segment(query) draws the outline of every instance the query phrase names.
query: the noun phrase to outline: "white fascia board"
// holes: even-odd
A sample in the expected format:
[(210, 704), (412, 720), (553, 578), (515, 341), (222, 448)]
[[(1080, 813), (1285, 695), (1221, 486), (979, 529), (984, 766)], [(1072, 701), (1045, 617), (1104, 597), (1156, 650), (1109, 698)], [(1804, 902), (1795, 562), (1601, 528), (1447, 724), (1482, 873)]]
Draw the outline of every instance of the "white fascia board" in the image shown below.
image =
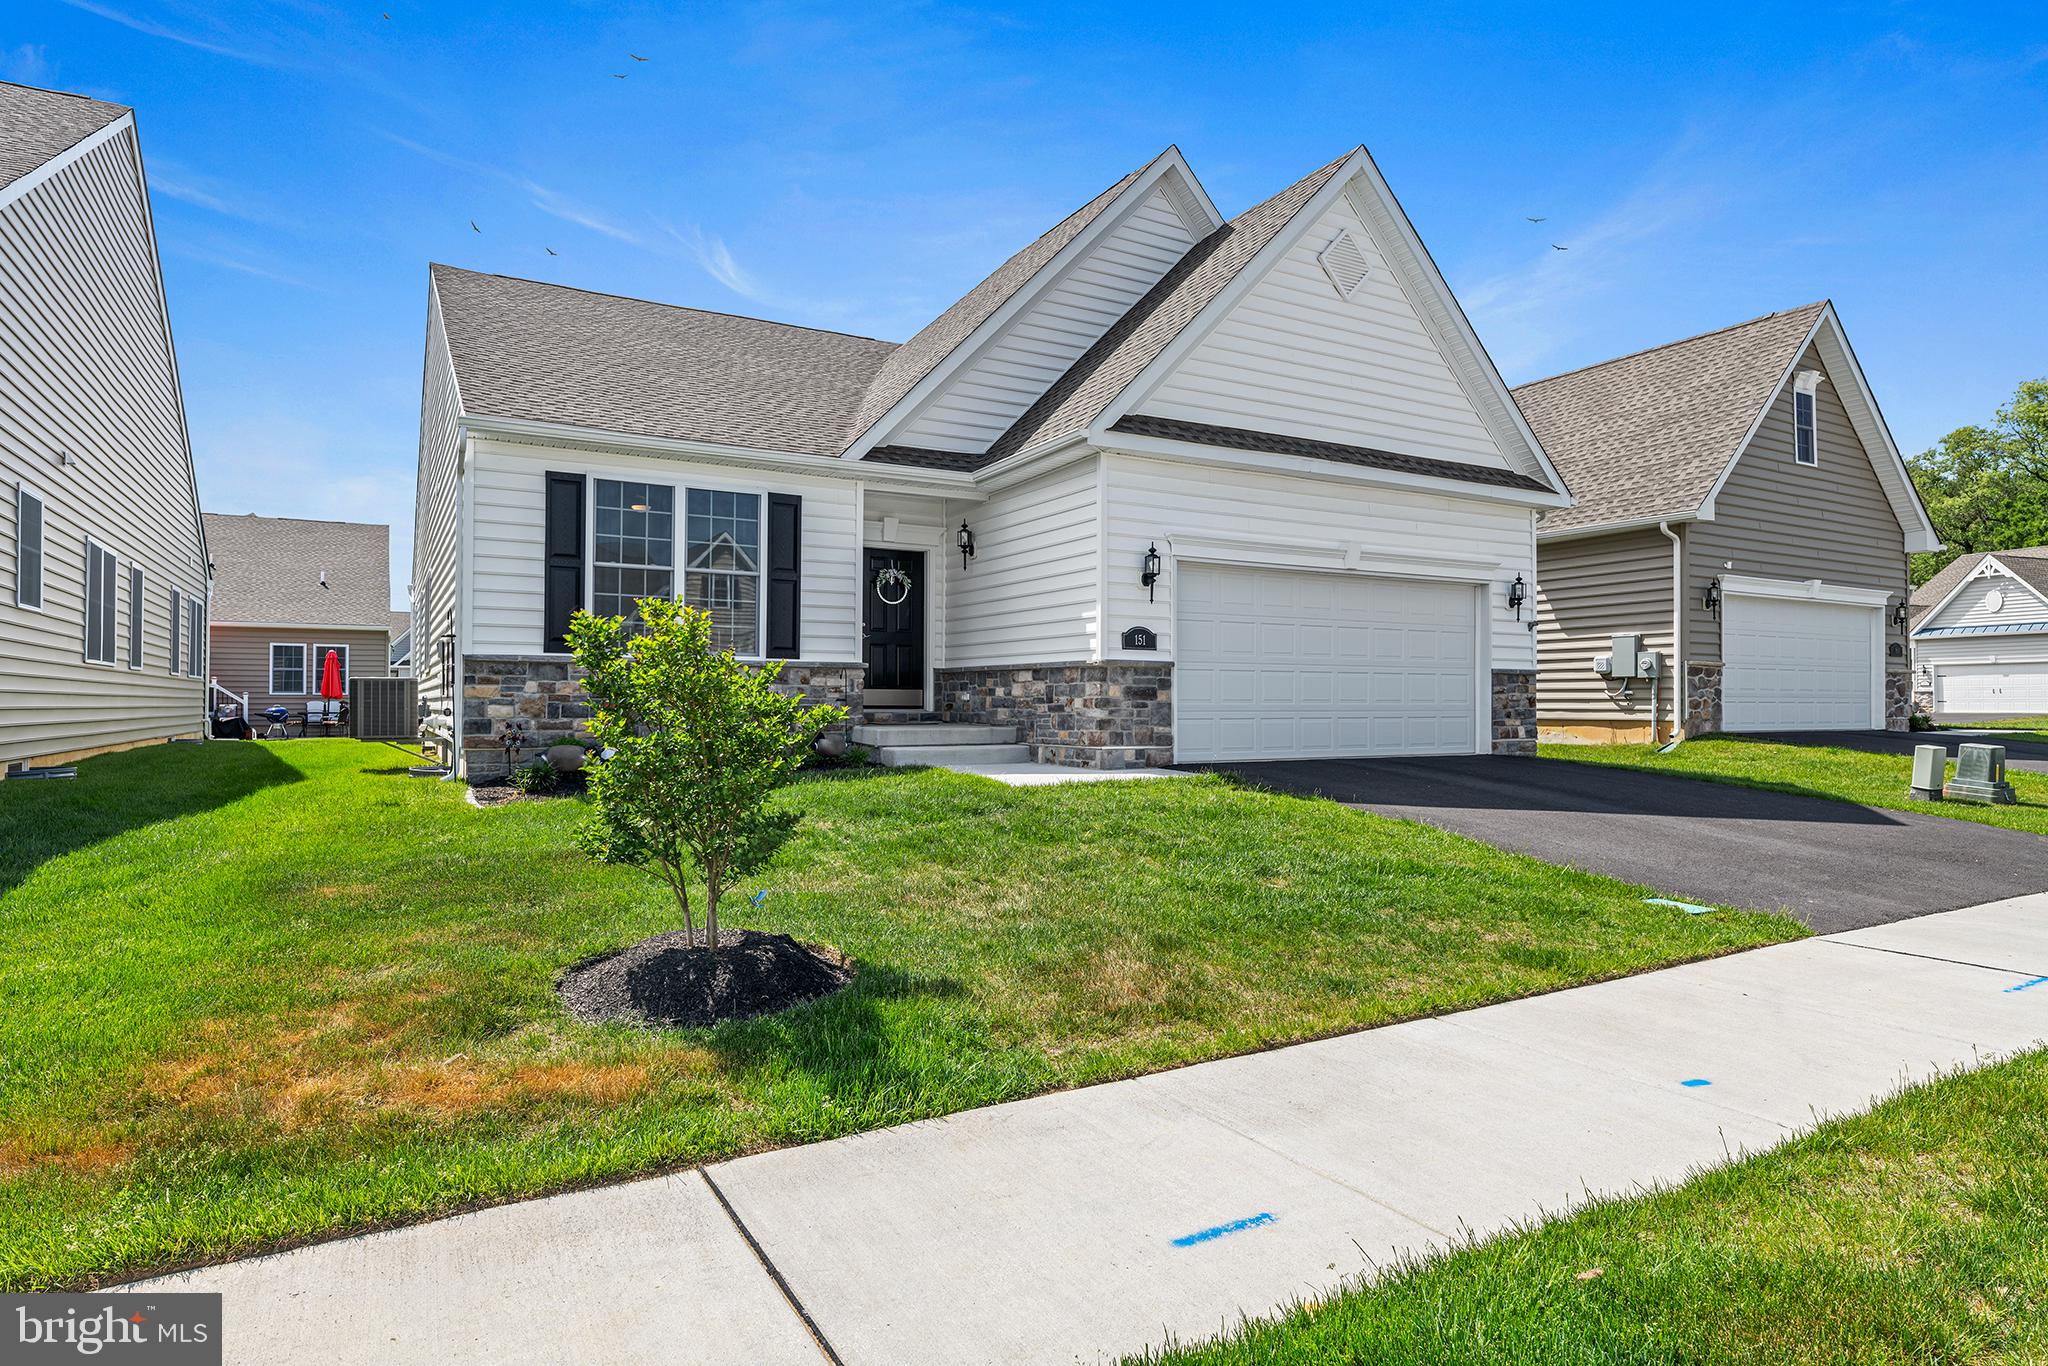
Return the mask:
[(1679, 525), (1696, 521), (1712, 521), (1712, 516), (1697, 516), (1681, 514), (1628, 519), (1594, 525), (1546, 531), (1539, 522), (1536, 533), (1539, 542), (1560, 542), (1608, 535), (1622, 532), (1657, 528), (1660, 524)]
[(623, 453), (673, 459), (687, 459), (843, 479), (858, 479), (876, 486), (895, 485), (909, 492), (940, 493), (947, 497), (979, 501), (984, 495), (976, 490), (975, 475), (966, 472), (925, 470), (914, 467), (850, 462), (838, 456), (823, 456), (654, 437), (544, 421), (470, 415), (458, 419), (464, 437), (494, 438), (606, 453)]
[(913, 419), (950, 384), (954, 376), (1000, 337), (1038, 300), (1089, 256), (1099, 242), (1135, 214), (1169, 175), (1177, 175), (1190, 192), (1186, 197), (1169, 193), (1168, 199), (1183, 215), (1189, 205), (1208, 216), (1208, 223), (1193, 222), (1186, 224), (1197, 242), (1223, 221), (1176, 147), (1170, 147), (1148, 164), (1122, 193), (964, 340), (943, 358), (844, 452), (844, 458), (859, 461), (893, 432)]
[(1933, 624), (1943, 611), (1966, 587), (1979, 578), (1995, 576), (2007, 578), (2048, 607), (2048, 598), (2035, 589), (2008, 566), (1997, 560), (1995, 552), (1990, 552), (1935, 604), (1922, 614), (1919, 624), (1914, 627), (1912, 634), (1916, 635)]
[(1728, 574), (1719, 575), (1722, 594), (1812, 601), (1882, 609), (1895, 595), (1888, 590), (1859, 588), (1828, 583), (1820, 579), (1791, 580)]
[(1925, 553), (1941, 549), (1941, 543), (1912, 482), (1906, 466), (1878, 410), (1874, 396), (1829, 301), (1792, 354), (1728, 462), (1702, 502), (1699, 515), (1702, 520), (1713, 520), (1717, 497), (1737, 468), (1808, 349), (1819, 343), (1831, 373), (1846, 373), (1850, 387), (1846, 390), (1837, 382), (1837, 393), (1901, 526), (1907, 553)]
[(1253, 472), (1278, 473), (1338, 483), (1360, 484), (1419, 491), (1477, 501), (1541, 508), (1569, 507), (1567, 496), (1549, 491), (1517, 489), (1306, 457), (1262, 452), (1240, 452), (1229, 448), (1116, 432), (1099, 444), (1106, 451), (1158, 457), (1167, 456), (1177, 462), (1203, 464)]

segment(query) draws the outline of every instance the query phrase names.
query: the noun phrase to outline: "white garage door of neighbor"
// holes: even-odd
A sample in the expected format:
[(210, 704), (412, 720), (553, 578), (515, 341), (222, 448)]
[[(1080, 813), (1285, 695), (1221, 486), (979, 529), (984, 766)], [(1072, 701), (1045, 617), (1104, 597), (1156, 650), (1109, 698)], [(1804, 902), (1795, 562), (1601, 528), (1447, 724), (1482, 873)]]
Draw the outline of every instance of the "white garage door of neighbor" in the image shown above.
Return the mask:
[(1996, 714), (2004, 716), (2028, 715), (2048, 711), (2048, 663), (2027, 665), (1937, 665), (1935, 671), (1935, 705), (1940, 714)]
[(1883, 726), (1874, 704), (1876, 657), (1882, 623), (1879, 609), (1863, 606), (1729, 594), (1723, 604), (1723, 727), (1732, 732), (1817, 729), (1874, 729)]
[(1470, 754), (1477, 749), (1478, 719), (1476, 590), (1471, 586), (1353, 575), (1188, 564), (1178, 570), (1174, 678), (1177, 758), (1190, 761), (1385, 755)]

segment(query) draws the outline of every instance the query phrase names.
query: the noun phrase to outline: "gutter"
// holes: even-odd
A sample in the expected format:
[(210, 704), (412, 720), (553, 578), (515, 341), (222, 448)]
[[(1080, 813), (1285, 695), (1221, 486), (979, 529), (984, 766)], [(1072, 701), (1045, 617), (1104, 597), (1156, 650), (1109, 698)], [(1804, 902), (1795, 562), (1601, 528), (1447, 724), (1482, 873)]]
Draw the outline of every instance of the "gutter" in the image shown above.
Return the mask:
[[(1673, 720), (1673, 737), (1659, 752), (1675, 750), (1685, 737), (1683, 722), (1683, 698), (1684, 664), (1681, 650), (1683, 625), (1684, 589), (1682, 574), (1682, 537), (1670, 527), (1669, 520), (1659, 520), (1656, 528), (1672, 542), (1672, 578), (1673, 680), (1671, 689)], [(1655, 723), (1655, 707), (1653, 702), (1653, 744)]]

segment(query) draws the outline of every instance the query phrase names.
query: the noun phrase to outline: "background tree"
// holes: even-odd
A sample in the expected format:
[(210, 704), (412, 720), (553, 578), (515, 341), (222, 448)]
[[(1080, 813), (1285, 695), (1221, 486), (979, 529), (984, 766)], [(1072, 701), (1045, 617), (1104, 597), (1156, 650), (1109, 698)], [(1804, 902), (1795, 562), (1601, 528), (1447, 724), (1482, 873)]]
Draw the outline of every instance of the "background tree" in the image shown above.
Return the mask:
[(2021, 382), (2012, 401), (1999, 409), (1991, 426), (1970, 425), (1950, 432), (1937, 446), (1908, 461), (1916, 486), (1946, 549), (1912, 557), (1911, 579), (1918, 586), (1961, 554), (2048, 544), (2048, 378)]
[(669, 599), (649, 598), (638, 603), (639, 622), (577, 612), (566, 636), (596, 713), (590, 729), (605, 749), (589, 774), (597, 815), (578, 837), (582, 848), (608, 861), (648, 867), (662, 877), (676, 898), (693, 942), (696, 936), (688, 883), (695, 872), (705, 879), (706, 947), (718, 948), (718, 914), (722, 895), (731, 882), (761, 868), (787, 839), (799, 819), (794, 812), (769, 810), (769, 795), (793, 776), (815, 738), (847, 715), (842, 707), (811, 707), (774, 689), (781, 662), (752, 667), (712, 647), (710, 614)]

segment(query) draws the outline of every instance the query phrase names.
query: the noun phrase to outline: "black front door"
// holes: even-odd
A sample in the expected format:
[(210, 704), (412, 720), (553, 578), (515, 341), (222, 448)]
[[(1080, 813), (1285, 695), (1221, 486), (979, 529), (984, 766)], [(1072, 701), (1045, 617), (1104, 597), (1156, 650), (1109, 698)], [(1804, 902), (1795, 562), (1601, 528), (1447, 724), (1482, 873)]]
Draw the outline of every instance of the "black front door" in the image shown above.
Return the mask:
[(915, 706), (923, 703), (925, 656), (925, 554), (920, 552), (869, 549), (866, 553), (865, 596), (866, 675), (864, 689), (868, 702), (883, 706)]

